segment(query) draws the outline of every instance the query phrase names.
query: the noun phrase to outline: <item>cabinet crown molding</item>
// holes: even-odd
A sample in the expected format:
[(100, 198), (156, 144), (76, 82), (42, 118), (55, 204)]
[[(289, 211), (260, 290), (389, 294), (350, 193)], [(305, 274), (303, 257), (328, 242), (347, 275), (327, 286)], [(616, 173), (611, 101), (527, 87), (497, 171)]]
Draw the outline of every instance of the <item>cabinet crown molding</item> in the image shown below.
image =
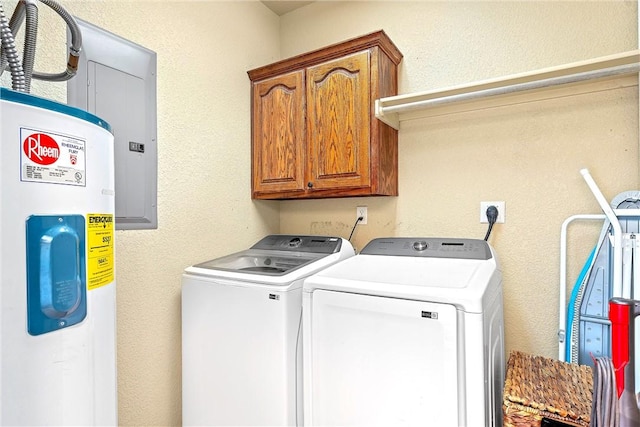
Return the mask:
[(272, 63), (268, 65), (250, 70), (247, 72), (251, 81), (257, 81), (283, 74), (285, 72), (304, 68), (322, 63), (330, 60), (335, 59), (370, 48), (377, 47), (383, 51), (395, 65), (399, 64), (403, 57), (403, 55), (383, 30), (379, 30), (368, 34), (331, 45), (326, 47)]

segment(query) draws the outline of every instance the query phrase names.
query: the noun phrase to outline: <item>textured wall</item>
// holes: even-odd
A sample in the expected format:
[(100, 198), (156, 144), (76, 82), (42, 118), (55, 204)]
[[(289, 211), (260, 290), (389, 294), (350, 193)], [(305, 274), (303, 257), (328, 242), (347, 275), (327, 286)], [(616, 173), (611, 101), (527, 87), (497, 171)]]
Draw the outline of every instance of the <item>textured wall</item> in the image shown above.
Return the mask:
[[(490, 241), (499, 255), (504, 275), (504, 305), (507, 350), (516, 349), (553, 357), (557, 355), (559, 256), (560, 227), (565, 218), (576, 213), (599, 213), (598, 206), (578, 171), (587, 166), (608, 199), (625, 190), (638, 188), (638, 80), (632, 77), (623, 81), (632, 87), (564, 97), (547, 101), (527, 102), (512, 107), (484, 108), (476, 111), (403, 122), (399, 135), (399, 196), (395, 198), (338, 199), (327, 201), (289, 201), (281, 203), (281, 232), (312, 232), (348, 236), (355, 219), (355, 206), (368, 205), (368, 225), (358, 227), (352, 242), (361, 249), (371, 238), (385, 236), (443, 236), (483, 238), (487, 227), (479, 223), (479, 201), (506, 200), (506, 223), (495, 226)], [(437, 89), (637, 49), (637, 2), (318, 2), (281, 17), (282, 55), (289, 56), (383, 28), (405, 55), (401, 66), (400, 93)], [(575, 225), (572, 235), (570, 270), (579, 269), (596, 240), (600, 226)]]
[[(278, 231), (278, 205), (274, 202), (251, 202), (250, 195), (250, 90), (246, 71), (279, 58), (278, 17), (258, 2), (170, 2), (160, 1), (96, 2), (62, 1), (72, 14), (157, 52), (158, 56), (158, 229), (145, 231), (118, 231), (116, 237), (117, 316), (119, 425), (143, 426), (181, 425), (181, 346), (180, 275), (185, 266), (245, 248), (263, 236)], [(49, 15), (48, 8), (42, 6), (38, 55), (35, 68), (42, 71), (61, 71), (66, 63), (65, 32), (60, 20)], [(35, 82), (32, 93), (66, 101), (66, 85)], [(6, 10), (12, 12), (14, 3), (2, 2)]]

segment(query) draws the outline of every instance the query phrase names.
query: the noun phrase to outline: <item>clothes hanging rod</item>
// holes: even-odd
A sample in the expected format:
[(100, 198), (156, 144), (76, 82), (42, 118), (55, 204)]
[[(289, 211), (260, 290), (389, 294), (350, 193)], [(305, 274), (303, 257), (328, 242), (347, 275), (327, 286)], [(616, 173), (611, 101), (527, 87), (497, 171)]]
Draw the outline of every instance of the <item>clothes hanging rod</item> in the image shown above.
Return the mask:
[(636, 73), (640, 72), (640, 64), (631, 64), (601, 70), (584, 72), (576, 74), (511, 85), (507, 86), (488, 89), (437, 98), (396, 106), (384, 107), (382, 111), (391, 113), (409, 111), (437, 106), (450, 103), (468, 101), (491, 96), (504, 95), (519, 92), (544, 88), (606, 77), (610, 77), (627, 74)]
[(397, 129), (401, 118), (400, 114), (418, 111), (450, 104), (518, 93), (528, 91), (532, 91), (591, 80), (608, 78), (626, 75), (640, 72), (640, 51), (631, 51), (624, 53), (536, 71), (441, 90), (383, 98), (376, 101), (376, 117)]

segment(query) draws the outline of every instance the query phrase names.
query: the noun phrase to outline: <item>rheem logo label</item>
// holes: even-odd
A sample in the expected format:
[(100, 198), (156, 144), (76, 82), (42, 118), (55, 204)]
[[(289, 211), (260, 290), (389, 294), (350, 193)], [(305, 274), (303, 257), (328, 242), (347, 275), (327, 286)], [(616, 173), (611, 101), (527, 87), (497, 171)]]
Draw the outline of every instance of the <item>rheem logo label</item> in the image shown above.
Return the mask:
[(20, 151), (21, 181), (48, 184), (58, 184), (78, 186), (86, 186), (86, 140), (69, 134), (63, 134), (32, 128), (20, 127), (20, 137), (15, 139), (16, 149)]
[(60, 155), (60, 148), (56, 141), (48, 135), (40, 133), (36, 133), (30, 135), (24, 139), (23, 146), (23, 151), (30, 160), (41, 165), (50, 165), (56, 162)]

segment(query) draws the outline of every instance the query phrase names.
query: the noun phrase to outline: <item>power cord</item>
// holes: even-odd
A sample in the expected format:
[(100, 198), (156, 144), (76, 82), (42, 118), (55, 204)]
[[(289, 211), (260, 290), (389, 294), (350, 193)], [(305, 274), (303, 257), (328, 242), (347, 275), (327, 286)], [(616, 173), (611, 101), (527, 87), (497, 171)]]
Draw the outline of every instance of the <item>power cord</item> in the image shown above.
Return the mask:
[(492, 205), (491, 205), (486, 209), (486, 214), (488, 222), (488, 229), (486, 234), (484, 240), (487, 241), (491, 233), (493, 226), (496, 222), (498, 217), (498, 210), (496, 206)]
[(351, 241), (351, 239), (356, 228), (359, 222), (363, 220), (364, 218), (361, 216), (356, 219), (356, 221), (353, 227), (348, 240)]

